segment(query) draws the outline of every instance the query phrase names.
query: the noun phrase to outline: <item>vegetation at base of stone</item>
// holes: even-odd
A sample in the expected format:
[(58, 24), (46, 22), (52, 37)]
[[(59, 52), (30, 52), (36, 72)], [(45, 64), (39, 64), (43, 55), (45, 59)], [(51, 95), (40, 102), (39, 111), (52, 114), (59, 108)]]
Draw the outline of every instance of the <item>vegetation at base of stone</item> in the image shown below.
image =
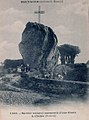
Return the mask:
[(71, 68), (72, 68), (72, 70), (68, 72), (64, 79), (66, 78), (66, 80), (70, 80), (79, 81), (86, 82), (87, 80), (87, 74), (88, 70), (86, 64), (82, 63), (83, 64), (76, 64), (72, 65), (74, 64), (68, 66)]
[[(48, 78), (53, 79), (64, 80), (62, 79), (66, 80), (81, 81), (85, 82), (88, 81), (88, 76), (89, 76), (88, 72), (89, 74), (89, 69), (87, 68), (87, 64), (82, 63), (80, 64), (65, 64), (61, 65), (61, 64), (55, 66), (54, 70), (51, 72), (52, 71), (47, 71), (46, 69), (42, 71), (43, 72), (37, 70), (29, 71), (26, 73), (29, 74), (30, 78), (31, 77), (45, 78), (50, 79)], [(1, 77), (5, 75), (5, 74), (18, 73), (17, 67), (18, 67), (17, 65), (21, 65), (20, 64), (16, 64), (17, 63), (23, 63), (19, 61), (21, 60), (5, 60), (7, 61), (4, 66), (5, 67), (1, 69), (0, 75)], [(4, 72), (7, 71), (6, 73)], [(15, 64), (13, 63), (15, 62)], [(15, 65), (16, 65), (15, 67), (14, 65)], [(6, 64), (7, 63), (9, 64)]]
[(58, 46), (59, 51), (61, 59), (59, 60), (61, 60), (61, 64), (69, 64), (73, 63), (74, 65), (75, 58), (80, 52), (80, 50), (78, 46), (68, 45), (70, 44), (66, 44)]
[(15, 60), (7, 59), (4, 61), (4, 67), (7, 68), (17, 68), (17, 67), (22, 65), (24, 63), (22, 59)]
[(86, 82), (87, 80), (87, 75), (88, 69), (86, 65), (87, 64), (82, 63), (80, 64), (73, 64), (59, 65), (56, 66), (53, 72), (54, 76), (54, 79), (61, 79), (62, 76), (62, 79), (66, 80), (79, 81)]

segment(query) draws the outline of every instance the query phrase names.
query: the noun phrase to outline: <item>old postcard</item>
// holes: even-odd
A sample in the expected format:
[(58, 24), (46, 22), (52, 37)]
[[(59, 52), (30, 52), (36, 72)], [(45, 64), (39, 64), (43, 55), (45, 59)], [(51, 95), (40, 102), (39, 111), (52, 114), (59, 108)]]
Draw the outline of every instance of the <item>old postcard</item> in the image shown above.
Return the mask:
[(89, 29), (88, 0), (5, 0), (0, 0), (0, 120), (89, 120), (89, 110), (88, 112), (89, 104)]

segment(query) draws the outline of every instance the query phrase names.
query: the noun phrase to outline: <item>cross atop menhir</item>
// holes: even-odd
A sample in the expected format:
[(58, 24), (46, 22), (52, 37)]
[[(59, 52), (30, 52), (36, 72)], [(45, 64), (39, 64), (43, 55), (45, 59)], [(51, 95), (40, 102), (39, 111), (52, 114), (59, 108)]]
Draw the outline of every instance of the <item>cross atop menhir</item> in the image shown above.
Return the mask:
[(38, 23), (42, 22), (41, 21), (41, 14), (44, 14), (45, 12), (46, 11), (41, 11), (41, 6), (39, 6), (38, 9), (38, 11), (33, 12), (36, 14), (38, 14)]

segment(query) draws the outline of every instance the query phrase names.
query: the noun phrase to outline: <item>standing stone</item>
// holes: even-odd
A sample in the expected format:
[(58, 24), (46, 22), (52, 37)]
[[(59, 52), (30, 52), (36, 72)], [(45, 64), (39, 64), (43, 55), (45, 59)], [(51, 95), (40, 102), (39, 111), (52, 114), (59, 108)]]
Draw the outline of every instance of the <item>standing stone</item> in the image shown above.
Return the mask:
[[(19, 45), (19, 49), (22, 56), (25, 64), (29, 64), (31, 70), (32, 69), (47, 68), (49, 62), (50, 63), (52, 60), (51, 66), (52, 68), (52, 64), (54, 66), (57, 62), (58, 61), (58, 57), (57, 56), (58, 56), (57, 47), (56, 47), (58, 40), (57, 42), (57, 38), (56, 36), (51, 28), (43, 25), (43, 24), (28, 22), (26, 25), (26, 27), (23, 32), (22, 35), (22, 40)], [(56, 59), (55, 57), (56, 56)]]

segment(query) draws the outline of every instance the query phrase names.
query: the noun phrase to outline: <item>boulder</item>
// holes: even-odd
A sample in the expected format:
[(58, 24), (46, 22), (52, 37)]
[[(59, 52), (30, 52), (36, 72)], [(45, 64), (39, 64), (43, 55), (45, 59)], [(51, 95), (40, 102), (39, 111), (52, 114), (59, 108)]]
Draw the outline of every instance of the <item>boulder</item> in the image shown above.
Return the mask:
[(57, 47), (57, 38), (55, 34), (51, 28), (43, 25), (43, 24), (28, 22), (26, 25), (26, 27), (23, 32), (22, 35), (22, 40), (19, 44), (19, 49), (21, 54), (23, 58), (23, 60), (26, 65), (29, 64), (30, 68), (31, 69), (33, 69), (46, 68), (48, 65), (49, 62), (51, 66), (48, 67), (53, 68), (58, 61), (58, 51), (56, 45)]

